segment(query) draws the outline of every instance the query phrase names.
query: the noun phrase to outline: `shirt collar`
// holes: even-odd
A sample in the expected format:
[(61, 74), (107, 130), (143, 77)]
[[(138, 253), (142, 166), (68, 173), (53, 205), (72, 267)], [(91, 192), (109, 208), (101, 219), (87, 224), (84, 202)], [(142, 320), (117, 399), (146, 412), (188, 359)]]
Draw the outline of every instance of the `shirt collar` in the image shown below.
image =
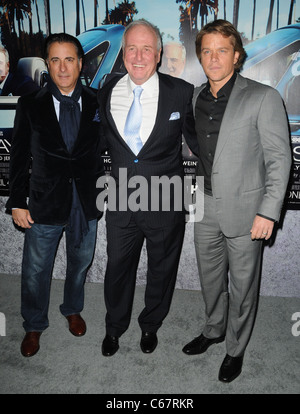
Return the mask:
[(155, 91), (158, 87), (158, 82), (159, 80), (157, 72), (155, 72), (144, 84), (140, 85), (136, 85), (131, 79), (129, 75), (127, 81), (128, 93), (129, 97), (133, 92), (133, 91), (136, 86), (140, 86), (144, 89), (143, 95), (145, 95), (145, 93), (149, 96), (153, 96)]
[[(235, 70), (232, 76), (222, 88), (218, 91), (217, 96), (218, 98), (224, 95), (228, 97), (230, 96), (232, 90), (237, 76), (237, 72)], [(204, 90), (207, 95), (210, 93), (210, 85), (209, 81), (208, 81)]]

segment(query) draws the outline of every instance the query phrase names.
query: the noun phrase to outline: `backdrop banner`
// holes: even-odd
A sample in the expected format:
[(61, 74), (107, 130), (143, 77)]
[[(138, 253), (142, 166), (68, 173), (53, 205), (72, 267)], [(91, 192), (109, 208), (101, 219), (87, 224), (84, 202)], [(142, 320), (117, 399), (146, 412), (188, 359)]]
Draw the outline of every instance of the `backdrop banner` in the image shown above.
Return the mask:
[[(83, 83), (97, 89), (104, 76), (112, 72), (125, 72), (122, 57), (121, 40), (124, 29), (132, 20), (144, 18), (156, 25), (161, 31), (163, 42), (163, 52), (159, 71), (184, 79), (197, 87), (207, 80), (195, 53), (195, 38), (198, 31), (208, 22), (218, 18), (231, 21), (241, 34), (247, 54), (247, 58), (241, 71), (242, 75), (272, 86), (279, 91), (285, 103), (291, 131), (291, 148), (293, 152), (293, 163), (289, 185), (286, 195), (284, 209), (300, 209), (300, 107), (299, 102), (300, 88), (300, 5), (295, 1), (277, 1), (263, 0), (259, 1), (237, 0), (142, 0), (131, 1), (100, 0), (64, 1), (58, 0), (38, 0), (34, 2), (1, 2), (0, 17), (1, 43), (7, 49), (9, 56), (9, 65), (1, 64), (7, 60), (4, 50), (0, 48), (0, 83), (4, 78), (8, 71), (20, 79), (24, 76), (30, 77), (40, 87), (44, 85), (46, 68), (42, 62), (44, 38), (51, 33), (64, 31), (78, 37), (83, 46), (85, 54), (84, 64), (81, 77)], [(14, 93), (13, 89), (6, 97), (0, 96), (0, 196), (8, 196), (9, 188), (8, 176), (9, 154), (15, 107)], [(187, 146), (183, 136), (183, 163), (185, 174), (195, 176), (197, 161)], [(111, 167), (110, 154), (105, 154), (104, 159), (108, 174)]]

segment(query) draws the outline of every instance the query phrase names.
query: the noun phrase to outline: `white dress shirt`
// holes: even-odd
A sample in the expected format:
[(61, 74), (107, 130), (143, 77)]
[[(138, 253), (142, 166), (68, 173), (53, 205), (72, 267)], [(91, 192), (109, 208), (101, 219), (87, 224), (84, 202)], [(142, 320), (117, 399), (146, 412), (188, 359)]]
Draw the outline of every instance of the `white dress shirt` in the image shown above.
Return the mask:
[[(155, 74), (143, 84), (140, 85), (143, 89), (140, 100), (142, 107), (142, 122), (140, 132), (140, 137), (144, 145), (153, 130), (157, 113), (159, 90), (159, 80), (156, 71)], [(133, 101), (133, 89), (137, 86), (130, 78), (128, 74), (127, 74), (119, 80), (113, 89), (111, 99), (111, 112), (117, 128), (117, 129), (124, 140), (124, 129), (127, 115)]]

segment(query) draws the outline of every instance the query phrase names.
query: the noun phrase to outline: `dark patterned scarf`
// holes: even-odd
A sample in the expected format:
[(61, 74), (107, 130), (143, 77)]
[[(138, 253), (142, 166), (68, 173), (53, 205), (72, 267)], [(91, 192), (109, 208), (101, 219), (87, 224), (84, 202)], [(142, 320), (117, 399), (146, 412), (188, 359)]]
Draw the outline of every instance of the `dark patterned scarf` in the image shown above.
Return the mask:
[[(78, 102), (82, 92), (82, 85), (79, 79), (71, 96), (62, 95), (56, 85), (49, 76), (49, 80), (47, 83), (47, 87), (50, 93), (60, 102), (59, 123), (62, 135), (63, 138), (69, 152), (71, 153), (78, 135), (81, 116), (80, 105)], [(83, 211), (79, 198), (75, 183), (73, 179), (73, 194), (72, 205), (69, 222), (70, 231), (74, 233), (74, 240), (75, 247), (79, 247), (83, 237), (88, 232), (88, 224)]]

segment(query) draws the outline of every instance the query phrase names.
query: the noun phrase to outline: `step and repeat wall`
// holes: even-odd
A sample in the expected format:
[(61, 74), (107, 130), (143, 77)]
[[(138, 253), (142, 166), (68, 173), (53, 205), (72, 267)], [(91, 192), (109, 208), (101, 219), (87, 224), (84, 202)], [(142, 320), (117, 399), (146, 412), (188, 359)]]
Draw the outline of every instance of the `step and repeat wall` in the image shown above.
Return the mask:
[[(46, 34), (63, 31), (79, 37), (85, 52), (85, 61), (82, 73), (82, 83), (98, 89), (103, 75), (115, 71), (124, 71), (122, 60), (121, 40), (124, 27), (132, 20), (144, 18), (158, 26), (162, 34), (163, 44), (163, 53), (159, 71), (184, 79), (198, 86), (207, 80), (196, 57), (194, 44), (197, 31), (206, 23), (216, 18), (226, 19), (232, 22), (241, 33), (248, 57), (240, 74), (274, 87), (279, 91), (285, 103), (291, 131), (291, 150), (293, 154), (293, 163), (281, 219), (272, 238), (264, 247), (261, 287), (261, 295), (300, 297), (300, 260), (299, 256), (300, 212), (300, 51), (300, 9), (296, 2), (279, 2), (271, 7), (269, 0), (255, 2), (227, 0), (223, 1), (135, 0), (135, 2), (87, 0), (80, 2), (63, 2), (54, 0), (50, 2), (37, 1), (30, 14), (24, 12), (21, 25), (13, 18), (14, 23), (5, 17), (10, 12), (0, 7), (1, 44), (8, 52), (10, 60), (9, 71), (15, 75), (25, 74), (41, 87), (47, 70), (41, 57), (43, 42)], [(9, 165), (11, 140), (15, 110), (18, 98), (14, 92), (0, 96), (0, 229), (0, 273), (11, 274), (20, 274), (24, 233), (13, 225), (11, 217), (4, 208), (9, 194)], [(186, 231), (176, 288), (200, 290), (193, 240), (193, 222), (187, 222)], [(95, 256), (87, 278), (88, 282), (103, 283), (106, 265), (106, 233), (104, 216), (99, 222)], [(59, 246), (53, 272), (53, 278), (63, 279), (65, 272), (65, 240), (63, 236)], [(186, 175), (195, 176), (197, 161), (187, 146), (183, 136), (183, 165)], [(145, 285), (147, 258), (143, 247), (138, 273), (137, 284)], [(111, 162), (108, 152), (103, 157), (108, 175), (111, 167)], [(5, 52), (0, 48), (0, 76), (2, 76), (1, 57)]]

